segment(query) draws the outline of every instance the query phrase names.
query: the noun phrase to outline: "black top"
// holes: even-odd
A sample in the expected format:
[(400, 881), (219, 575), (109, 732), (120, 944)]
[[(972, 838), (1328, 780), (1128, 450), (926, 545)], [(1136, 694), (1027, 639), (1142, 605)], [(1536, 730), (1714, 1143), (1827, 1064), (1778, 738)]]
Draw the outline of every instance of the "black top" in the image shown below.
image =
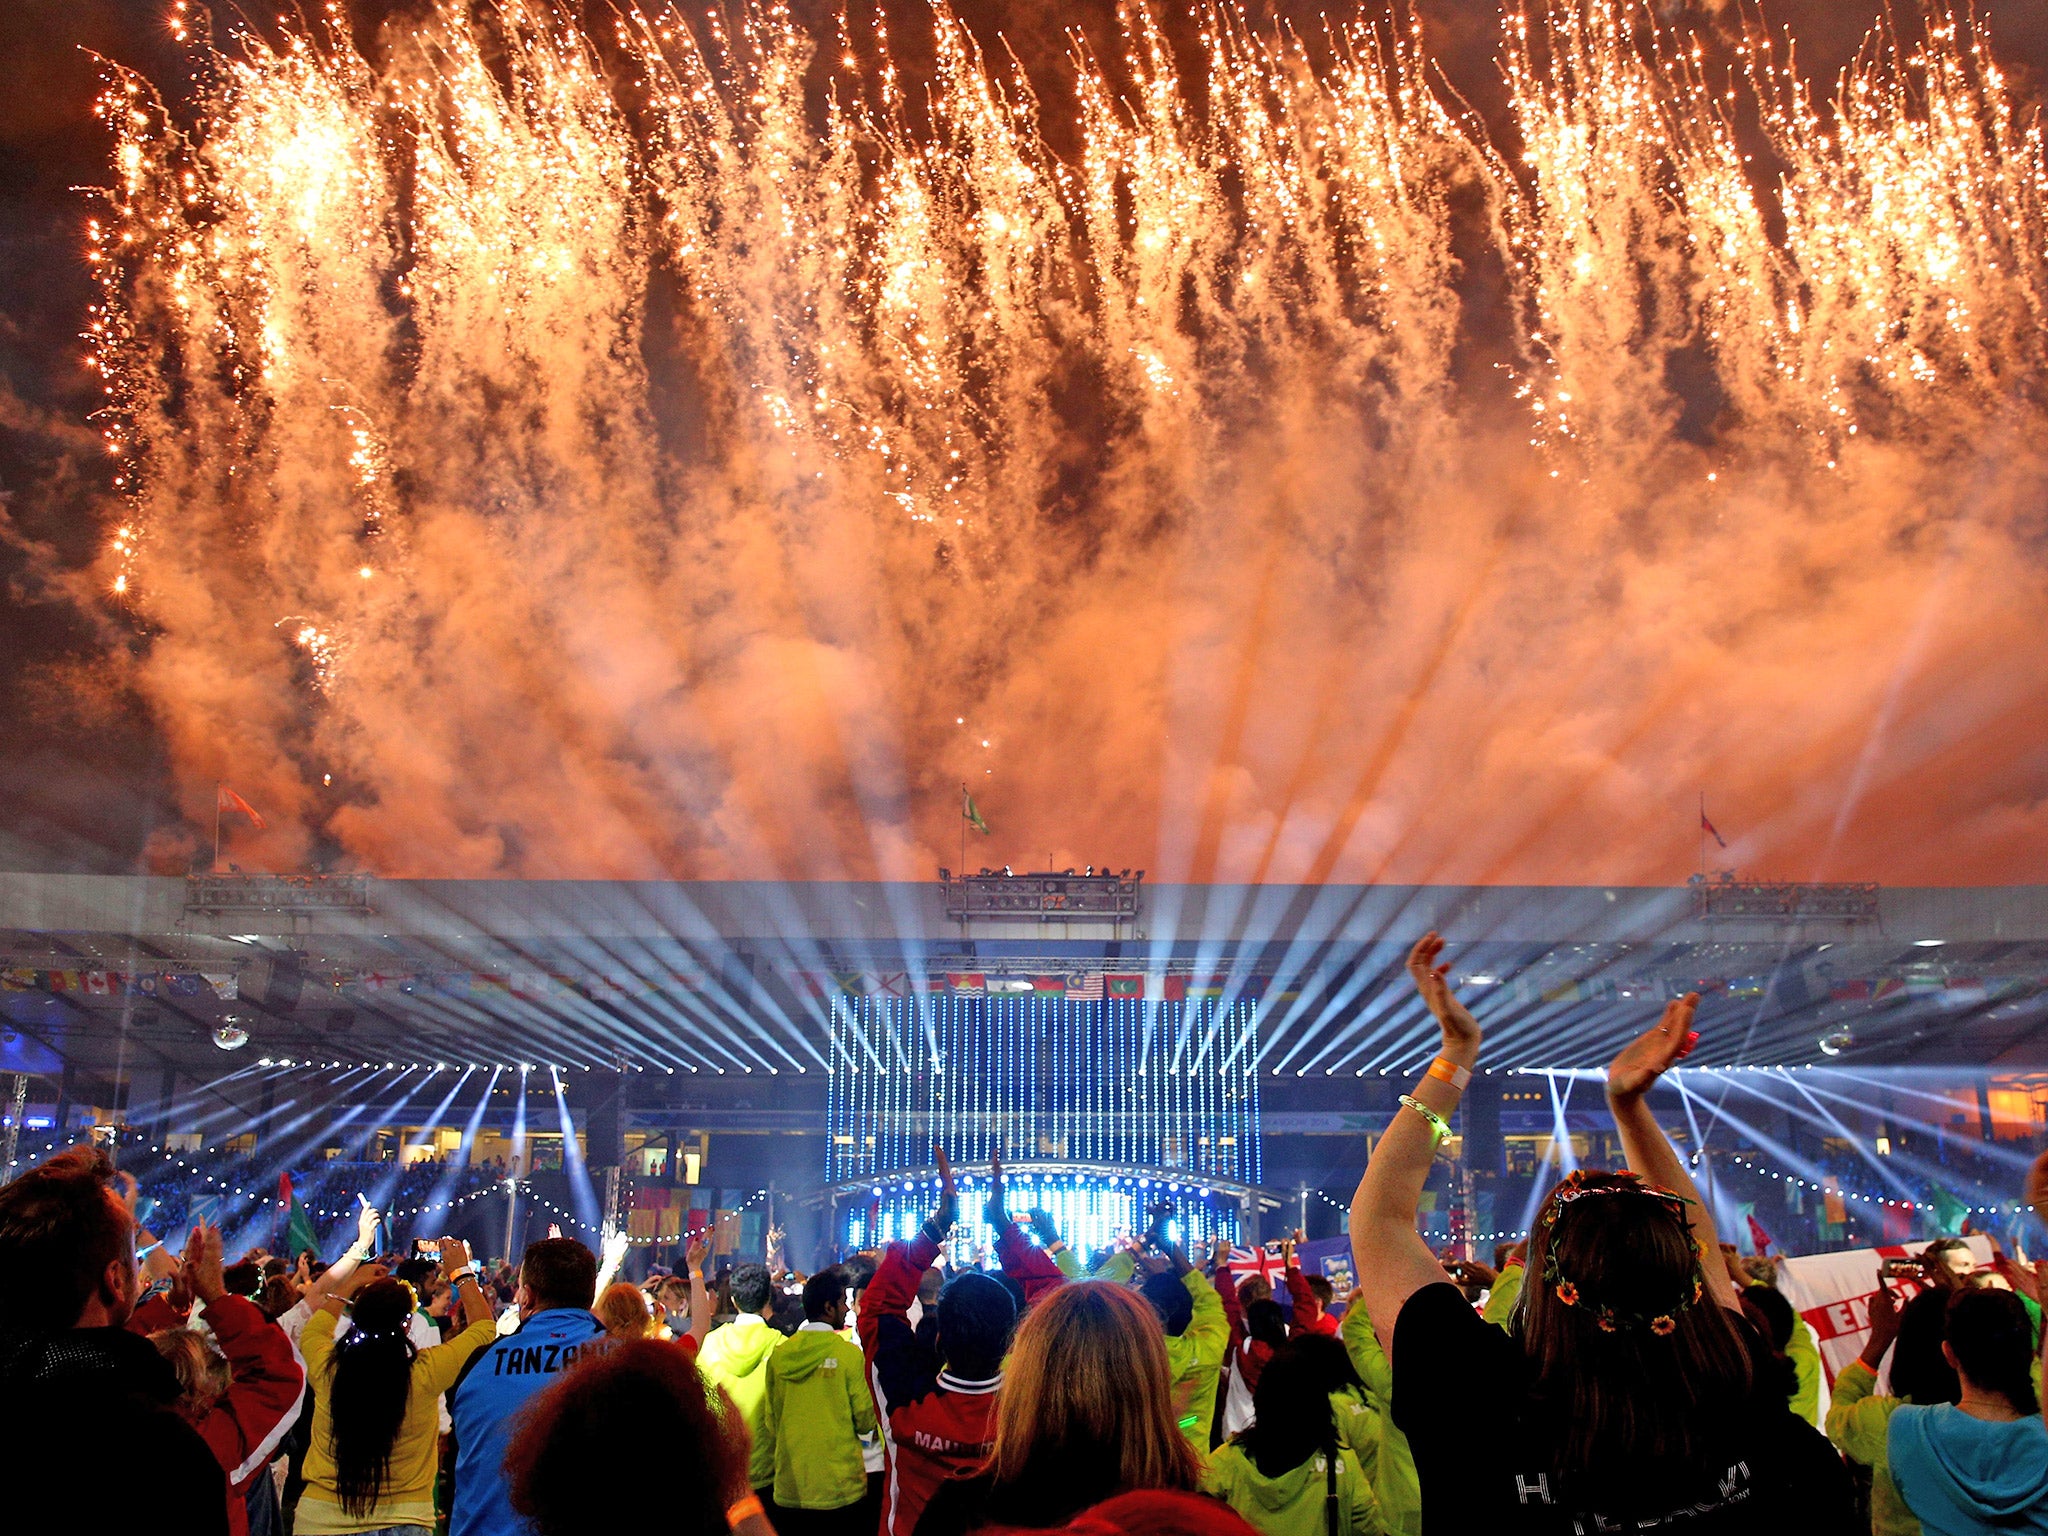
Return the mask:
[(116, 1327), (0, 1337), (0, 1486), (7, 1488), (7, 1514), (21, 1531), (108, 1529), (135, 1524), (202, 1535), (228, 1532), (226, 1475), (201, 1436), (169, 1407), (180, 1391), (175, 1374), (148, 1339)]
[(1426, 1536), (1494, 1536), (1508, 1531), (1560, 1536), (1649, 1531), (1665, 1536), (1758, 1536), (1793, 1530), (1804, 1536), (1857, 1536), (1852, 1490), (1839, 1457), (1822, 1436), (1779, 1401), (1761, 1400), (1746, 1411), (1716, 1413), (1715, 1473), (1703, 1478), (1687, 1469), (1616, 1468), (1611, 1478), (1601, 1468), (1566, 1495), (1554, 1465), (1555, 1431), (1530, 1391), (1531, 1366), (1518, 1340), (1479, 1317), (1457, 1289), (1446, 1282), (1420, 1289), (1403, 1305), (1394, 1333), (1392, 1417), (1409, 1440), (1418, 1472)]

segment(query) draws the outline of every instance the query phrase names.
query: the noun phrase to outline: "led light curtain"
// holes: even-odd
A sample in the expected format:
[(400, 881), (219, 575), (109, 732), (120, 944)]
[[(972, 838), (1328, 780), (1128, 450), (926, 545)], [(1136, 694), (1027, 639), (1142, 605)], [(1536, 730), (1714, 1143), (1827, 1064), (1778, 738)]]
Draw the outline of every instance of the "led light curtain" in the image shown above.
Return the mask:
[(957, 1165), (985, 1163), (997, 1143), (1006, 1164), (1049, 1163), (1174, 1172), (1200, 1180), (1259, 1183), (1256, 1002), (1043, 999), (941, 995), (918, 998), (835, 998), (831, 1031), (828, 1179), (844, 1184), (932, 1166), (935, 1141)]

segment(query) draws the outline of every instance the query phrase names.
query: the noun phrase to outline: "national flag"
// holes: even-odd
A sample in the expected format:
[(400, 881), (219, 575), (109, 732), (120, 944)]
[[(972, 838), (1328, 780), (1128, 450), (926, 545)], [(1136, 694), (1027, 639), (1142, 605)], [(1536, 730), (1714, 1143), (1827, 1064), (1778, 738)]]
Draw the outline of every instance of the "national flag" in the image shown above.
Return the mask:
[(1022, 977), (1000, 976), (985, 977), (985, 990), (991, 994), (1022, 994), (1034, 992), (1035, 988), (1032, 980)]
[(1145, 977), (1141, 974), (1110, 974), (1103, 977), (1104, 992), (1108, 998), (1142, 999), (1145, 994)]
[(279, 1182), (278, 1201), (285, 1230), (284, 1253), (295, 1260), (300, 1253), (310, 1251), (316, 1261), (320, 1258), (318, 1236), (308, 1212), (296, 1196), (289, 1172), (281, 1172)]
[(114, 989), (113, 979), (106, 971), (93, 971), (83, 973), (83, 989), (86, 994), (101, 996), (110, 995)]
[(1727, 845), (1724, 839), (1702, 809), (1700, 816), (1700, 827), (1701, 831), (1713, 837), (1716, 845), (1725, 850)]
[(1830, 1001), (1860, 1001), (1869, 1000), (1872, 995), (1872, 983), (1867, 979), (1848, 979), (1835, 981), (1830, 988)]
[(1752, 1214), (1746, 1214), (1745, 1218), (1756, 1255), (1764, 1256), (1773, 1245), (1773, 1239)]
[(833, 981), (838, 990), (845, 995), (852, 997), (862, 997), (868, 994), (869, 988), (866, 974), (859, 972), (834, 973)]
[(1239, 1280), (1255, 1275), (1265, 1279), (1277, 1287), (1284, 1274), (1284, 1264), (1278, 1253), (1269, 1245), (1256, 1248), (1231, 1247), (1227, 1264), (1228, 1271), (1233, 1278)]
[(1847, 1223), (1847, 1211), (1838, 1180), (1835, 1176), (1825, 1176), (1823, 1182), (1823, 1206), (1824, 1220), (1832, 1225), (1841, 1226)]
[(900, 999), (911, 997), (913, 989), (910, 976), (905, 972), (880, 973), (877, 978), (876, 991), (877, 995)]
[(1065, 995), (1070, 999), (1080, 1001), (1102, 1000), (1105, 996), (1105, 979), (1101, 973), (1074, 973), (1065, 977)]
[(946, 973), (946, 985), (952, 993), (965, 995), (985, 995), (987, 991), (986, 978), (983, 973)]
[(1229, 977), (1221, 975), (1211, 975), (1204, 977), (1190, 977), (1185, 988), (1185, 996), (1192, 999), (1220, 1000), (1227, 990)]
[(223, 783), (218, 783), (217, 788), (217, 813), (238, 813), (247, 817), (256, 829), (261, 830), (267, 826), (264, 818), (240, 795)]
[(1933, 1187), (1930, 1203), (1933, 1207), (1939, 1230), (1944, 1236), (1960, 1235), (1969, 1217), (1969, 1207), (1951, 1191), (1936, 1183)]
[(963, 817), (971, 827), (985, 835), (989, 834), (990, 828), (980, 813), (972, 796), (963, 783), (962, 787), (963, 803)]
[(1063, 975), (1038, 975), (1031, 978), (1032, 991), (1041, 998), (1064, 998), (1067, 994), (1067, 978)]

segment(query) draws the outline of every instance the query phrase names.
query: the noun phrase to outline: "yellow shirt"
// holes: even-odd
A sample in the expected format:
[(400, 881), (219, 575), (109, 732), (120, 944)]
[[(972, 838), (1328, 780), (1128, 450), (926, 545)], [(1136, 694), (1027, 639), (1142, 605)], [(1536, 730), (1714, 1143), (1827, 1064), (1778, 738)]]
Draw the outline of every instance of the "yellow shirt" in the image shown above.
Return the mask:
[(302, 1536), (334, 1536), (398, 1525), (434, 1526), (433, 1488), (438, 1464), (438, 1397), (452, 1388), (466, 1361), (497, 1338), (493, 1320), (474, 1323), (449, 1341), (420, 1351), (412, 1363), (407, 1407), (392, 1450), (387, 1483), (375, 1505), (361, 1516), (348, 1515), (339, 1502), (333, 1453), (331, 1408), (335, 1315), (323, 1307), (306, 1325), (299, 1344), (315, 1397), (311, 1439), (304, 1466), (305, 1487), (293, 1529)]

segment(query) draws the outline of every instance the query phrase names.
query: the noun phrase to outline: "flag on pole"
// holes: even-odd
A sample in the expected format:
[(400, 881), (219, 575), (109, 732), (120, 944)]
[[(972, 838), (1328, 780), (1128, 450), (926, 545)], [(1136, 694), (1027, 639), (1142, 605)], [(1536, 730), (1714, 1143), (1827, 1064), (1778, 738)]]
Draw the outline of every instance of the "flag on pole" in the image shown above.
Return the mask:
[(296, 1195), (288, 1171), (280, 1174), (278, 1200), (285, 1227), (285, 1253), (295, 1259), (299, 1253), (311, 1251), (317, 1261), (319, 1256), (318, 1236), (308, 1212)]
[(1753, 1214), (1745, 1213), (1745, 1218), (1756, 1255), (1765, 1255), (1773, 1245), (1773, 1239), (1757, 1220)]
[(1716, 845), (1725, 850), (1727, 846), (1725, 840), (1714, 825), (1702, 810), (1700, 817), (1700, 827), (1703, 832), (1713, 837)]
[(989, 834), (990, 828), (980, 813), (972, 796), (963, 783), (962, 787), (963, 801), (963, 817), (970, 826), (985, 835)]
[(217, 811), (224, 813), (239, 813), (247, 817), (256, 829), (261, 830), (266, 826), (264, 818), (241, 796), (222, 782), (217, 785)]

